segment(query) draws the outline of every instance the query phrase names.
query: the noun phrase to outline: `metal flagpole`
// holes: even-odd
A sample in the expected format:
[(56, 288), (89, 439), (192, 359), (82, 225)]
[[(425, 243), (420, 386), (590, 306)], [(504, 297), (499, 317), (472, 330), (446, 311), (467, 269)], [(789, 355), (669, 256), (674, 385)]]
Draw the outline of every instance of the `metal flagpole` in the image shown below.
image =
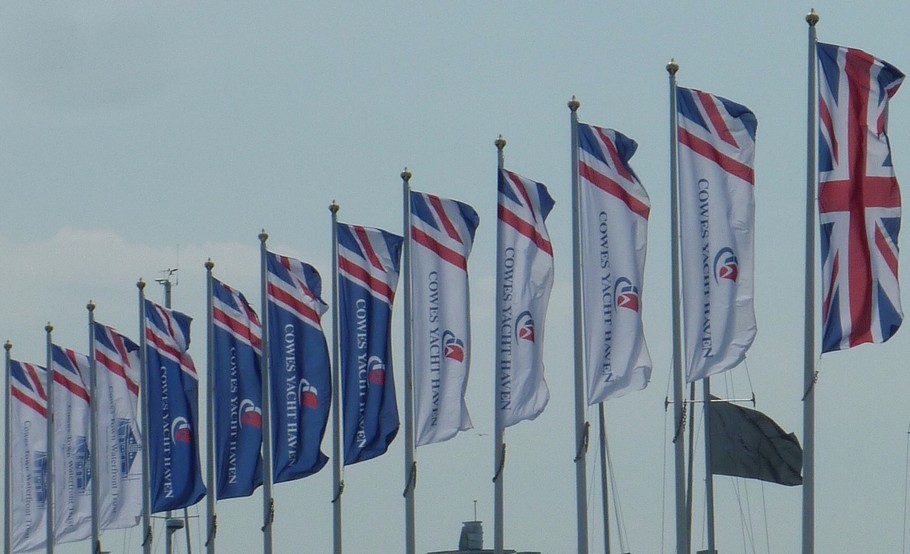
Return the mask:
[(262, 356), (261, 360), (262, 382), (262, 397), (261, 401), (263, 420), (262, 446), (263, 450), (263, 527), (262, 525), (264, 554), (272, 554), (272, 532), (273, 512), (272, 484), (271, 436), (270, 391), (270, 348), (268, 318), (267, 261), (267, 253), (266, 243), (269, 236), (263, 229), (258, 237), (260, 241), (261, 274), (262, 330)]
[(206, 393), (207, 405), (206, 423), (207, 431), (206, 451), (207, 459), (206, 464), (207, 480), (207, 513), (208, 519), (205, 544), (207, 554), (215, 554), (215, 541), (217, 525), (216, 502), (215, 462), (214, 441), (214, 385), (215, 381), (214, 358), (214, 328), (213, 305), (213, 278), (212, 271), (215, 265), (209, 258), (204, 265), (206, 272), (207, 306), (206, 318), (207, 332), (207, 389)]
[(404, 297), (404, 345), (405, 419), (405, 487), (404, 494), (406, 505), (406, 554), (416, 554), (415, 525), (415, 508), (414, 491), (416, 484), (416, 463), (414, 457), (414, 418), (413, 395), (412, 338), (411, 279), (411, 244), (410, 221), (410, 190), (409, 181), (411, 174), (406, 167), (401, 174), (403, 193), (403, 233), (404, 283), (403, 287)]
[(152, 548), (151, 506), (150, 491), (150, 477), (149, 440), (147, 359), (146, 350), (147, 346), (146, 327), (145, 298), (144, 294), (145, 282), (141, 279), (136, 283), (139, 292), (140, 332), (140, 385), (142, 424), (142, 437), (145, 442), (142, 449), (141, 459), (142, 463), (142, 474), (143, 506), (142, 513), (143, 539), (142, 545), (144, 554), (151, 554)]
[(805, 318), (804, 339), (804, 386), (803, 409), (804, 426), (803, 461), (803, 491), (802, 554), (814, 554), (814, 491), (815, 487), (814, 470), (814, 438), (815, 400), (814, 392), (815, 370), (815, 240), (816, 150), (816, 90), (817, 70), (816, 53), (817, 41), (816, 26), (820, 18), (813, 8), (805, 18), (808, 25), (808, 63), (807, 120), (807, 166), (805, 254), (805, 283), (804, 314)]
[(46, 380), (47, 402), (47, 459), (46, 512), (47, 519), (46, 524), (47, 533), (46, 544), (46, 553), (53, 554), (54, 548), (54, 518), (55, 514), (54, 499), (54, 450), (55, 446), (54, 435), (54, 422), (53, 399), (54, 375), (52, 355), (52, 336), (53, 326), (49, 323), (45, 326), (46, 336), (46, 353), (47, 369)]
[(92, 554), (101, 554), (100, 529), (100, 483), (98, 438), (97, 387), (97, 366), (95, 354), (94, 310), (96, 305), (90, 300), (87, 306), (89, 317), (89, 351), (90, 373), (90, 429), (91, 463), (91, 478), (92, 542)]
[(329, 207), (331, 213), (332, 237), (332, 328), (333, 332), (332, 389), (333, 452), (333, 484), (334, 496), (332, 501), (333, 507), (333, 538), (334, 554), (342, 554), (342, 523), (341, 496), (343, 491), (341, 449), (340, 389), (341, 385), (340, 372), (340, 345), (339, 341), (340, 333), (338, 291), (339, 282), (338, 269), (338, 251), (337, 216), (340, 206), (333, 200)]
[(581, 105), (574, 95), (567, 105), (571, 111), (572, 208), (573, 242), (573, 317), (574, 339), (575, 421), (576, 453), (574, 460), (576, 468), (577, 549), (579, 554), (588, 554), (586, 460), (588, 433), (588, 427), (585, 418), (583, 333), (582, 328), (582, 287), (580, 266), (581, 258), (579, 206), (578, 145), (577, 133), (578, 125), (577, 110)]
[(4, 432), (5, 441), (4, 456), (4, 467), (5, 467), (4, 478), (4, 552), (11, 552), (12, 537), (11, 534), (11, 516), (12, 512), (11, 481), (12, 477), (10, 444), (11, 438), (11, 408), (10, 404), (11, 398), (11, 384), (10, 380), (11, 366), (11, 353), (12, 343), (7, 340), (4, 345), (5, 353), (5, 374), (6, 378), (5, 389), (5, 417), (4, 421), (5, 425)]
[(669, 76), (670, 93), (671, 181), (671, 272), (672, 289), (671, 296), (672, 311), (673, 379), (675, 435), (673, 440), (675, 447), (675, 479), (677, 554), (689, 554), (690, 544), (686, 512), (685, 473), (685, 457), (683, 428), (684, 422), (682, 350), (680, 334), (680, 286), (678, 190), (678, 148), (676, 92), (676, 74), (679, 68), (674, 59), (665, 66)]
[[(504, 544), (504, 487), (503, 478), (505, 458), (505, 448), (502, 410), (498, 406), (495, 397), (498, 390), (499, 372), (501, 368), (502, 358), (499, 336), (496, 336), (494, 383), (494, 419), (495, 425), (494, 442), (494, 554), (503, 554)], [(495, 311), (497, 319), (502, 317), (503, 301), (501, 290), (502, 282), (502, 269), (497, 258)], [(500, 134), (494, 143), (497, 149), (497, 180), (504, 167), (504, 148), (507, 142)], [(503, 251), (503, 234), (501, 230), (501, 225), (497, 224), (497, 248), (496, 257)]]
[(602, 510), (605, 554), (610, 554), (610, 548), (608, 488), (607, 459), (606, 436), (606, 426), (605, 407), (604, 402), (598, 403), (599, 419), (599, 435), (601, 462)]
[[(688, 454), (686, 468), (687, 468), (686, 493), (686, 516), (687, 532), (691, 537), (693, 508), (694, 476), (694, 468), (695, 458), (694, 454), (695, 444), (695, 435), (694, 410), (690, 414), (693, 414), (689, 420), (688, 429), (689, 433)], [(687, 405), (694, 408), (696, 401), (696, 384), (691, 382), (689, 390), (689, 402)]]
[(716, 550), (715, 529), (714, 493), (713, 486), (713, 476), (711, 464), (711, 448), (710, 417), (711, 405), (710, 378), (706, 376), (703, 380), (704, 413), (703, 417), (704, 437), (705, 465), (706, 508), (707, 534), (708, 550), (710, 554), (715, 554)]

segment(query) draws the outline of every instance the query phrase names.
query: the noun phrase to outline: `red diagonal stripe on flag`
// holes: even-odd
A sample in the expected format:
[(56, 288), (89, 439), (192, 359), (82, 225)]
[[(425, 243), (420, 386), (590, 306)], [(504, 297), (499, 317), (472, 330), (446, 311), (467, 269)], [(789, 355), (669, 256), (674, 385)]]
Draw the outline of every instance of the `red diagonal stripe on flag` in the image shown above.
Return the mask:
[(711, 122), (716, 132), (720, 139), (734, 147), (739, 148), (723, 117), (719, 111), (711, 95), (700, 91), (695, 91)]
[(541, 250), (552, 256), (553, 254), (551, 243), (547, 240), (539, 233), (534, 225), (522, 219), (517, 215), (509, 210), (500, 203), (498, 211), (499, 219), (514, 229), (519, 233), (529, 239)]
[(355, 233), (360, 242), (364, 252), (364, 257), (369, 261), (372, 266), (381, 271), (385, 271), (376, 253), (372, 247), (370, 240), (365, 228), (361, 226), (354, 226)]
[(429, 249), (442, 259), (447, 262), (467, 272), (467, 262), (466, 258), (457, 252), (439, 243), (428, 234), (416, 227), (412, 226), (411, 231), (412, 239), (417, 243)]
[(681, 144), (689, 148), (694, 152), (709, 160), (713, 161), (725, 171), (753, 185), (754, 185), (754, 171), (751, 167), (723, 154), (706, 141), (692, 134), (681, 126), (679, 129), (679, 140)]
[(460, 244), (464, 243), (463, 242), (453, 224), (448, 217), (442, 204), (442, 200), (435, 196), (427, 195), (427, 197), (432, 207), (443, 226), (448, 236)]
[(108, 371), (124, 380), (129, 391), (133, 394), (138, 395), (139, 390), (139, 386), (129, 378), (126, 374), (124, 366), (119, 363), (115, 360), (109, 357), (100, 350), (96, 349), (96, 361), (105, 367)]
[(353, 262), (343, 257), (339, 256), (339, 266), (341, 270), (353, 276), (363, 282), (370, 289), (379, 295), (387, 298), (390, 305), (394, 297), (394, 291), (383, 281), (373, 276), (365, 269)]
[(649, 218), (650, 207), (632, 195), (618, 183), (581, 161), (579, 163), (580, 175), (600, 189), (625, 203), (630, 210), (645, 219)]

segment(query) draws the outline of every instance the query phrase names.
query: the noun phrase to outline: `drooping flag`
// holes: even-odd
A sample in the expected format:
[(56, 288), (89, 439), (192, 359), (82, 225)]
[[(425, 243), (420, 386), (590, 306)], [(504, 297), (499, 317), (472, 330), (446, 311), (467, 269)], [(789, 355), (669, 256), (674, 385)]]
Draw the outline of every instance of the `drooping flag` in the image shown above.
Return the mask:
[(217, 500), (248, 496), (263, 482), (262, 465), (261, 356), (262, 350), (261, 327), (258, 317), (242, 294), (214, 278), (212, 303), (214, 330), (214, 399), (216, 478)]
[(271, 389), (271, 429), (274, 483), (304, 478), (317, 472), (329, 461), (321, 447), (331, 405), (331, 369), (327, 344), (321, 324), (321, 316), (328, 310), (321, 298), (321, 279), (314, 267), (292, 258), (268, 253), (267, 270), (269, 345)]
[(53, 418), (54, 440), (53, 468), (54, 486), (54, 533), (56, 544), (83, 540), (91, 536), (91, 487), (90, 402), (89, 389), (90, 363), (88, 357), (52, 344), (53, 381)]
[(413, 357), (416, 440), (417, 446), (445, 441), (473, 427), (464, 398), (470, 363), (470, 341), (469, 296), (467, 264), (479, 218), (475, 210), (467, 204), (423, 193), (410, 191), (411, 272), (412, 286), (412, 351)]
[(138, 417), (138, 399), (141, 370), (139, 346), (112, 328), (95, 322), (94, 327), (96, 367), (96, 383), (97, 421), (99, 468), (104, 468), (99, 474), (100, 514), (100, 529), (115, 529), (132, 527), (138, 524), (142, 509), (142, 440)]
[(399, 274), (402, 237), (378, 229), (339, 223), (337, 228), (338, 246), (340, 346), (341, 354), (342, 404), (344, 419), (344, 464), (348, 465), (371, 459), (384, 454), (399, 430), (399, 418), (392, 367), (391, 326), (392, 307)]
[(181, 312), (167, 309), (146, 299), (145, 310), (146, 362), (147, 366), (149, 435), (148, 440), (152, 513), (178, 509), (195, 504), (205, 496), (206, 490), (201, 474), (201, 467), (198, 447), (198, 376), (189, 352), (191, 318)]
[(591, 405), (645, 388), (650, 380), (652, 365), (644, 335), (641, 314), (641, 300), (647, 245), (647, 229), (650, 206), (649, 198), (629, 163), (637, 148), (636, 142), (617, 131), (578, 123), (578, 145), (581, 254), (588, 401)]
[(544, 326), (554, 275), (553, 248), (544, 222), (555, 203), (544, 185), (524, 178), (513, 172), (503, 169), (498, 173), (497, 293), (501, 306), (497, 328), (497, 374), (496, 409), (501, 411), (503, 428), (525, 420), (532, 420), (542, 413), (548, 402), (550, 394), (544, 376), (543, 352)]
[(743, 361), (756, 333), (753, 299), (754, 249), (754, 158), (757, 118), (746, 106), (704, 92), (680, 87), (677, 91), (679, 158), (679, 188), (684, 342), (688, 383), (731, 369)]
[(45, 547), (47, 534), (46, 524), (48, 483), (47, 466), (47, 395), (46, 391), (47, 375), (46, 369), (33, 364), (11, 361), (10, 366), (10, 458), (11, 464), (7, 471), (11, 472), (11, 514), (12, 548), (14, 552), (25, 552)]
[(893, 168), (887, 132), (888, 103), (904, 79), (904, 74), (895, 67), (860, 50), (819, 43), (817, 47), (820, 72), (819, 87), (819, 209), (823, 291), (823, 352), (846, 349), (863, 343), (887, 341), (903, 323), (898, 276), (898, 236), (900, 228), (900, 192)]

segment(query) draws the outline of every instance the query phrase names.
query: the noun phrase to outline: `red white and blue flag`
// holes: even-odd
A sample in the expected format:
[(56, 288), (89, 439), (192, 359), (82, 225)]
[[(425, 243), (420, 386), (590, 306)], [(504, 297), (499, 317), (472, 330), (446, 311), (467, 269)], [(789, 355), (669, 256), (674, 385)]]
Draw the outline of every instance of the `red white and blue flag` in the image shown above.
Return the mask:
[(412, 328), (416, 438), (417, 446), (449, 440), (459, 432), (473, 428), (464, 398), (470, 362), (469, 294), (467, 264), (479, 218), (475, 210), (466, 204), (428, 194), (410, 191), (410, 229), (411, 241), (410, 258), (412, 309)]
[(12, 552), (25, 552), (45, 547), (47, 534), (46, 526), (48, 481), (47, 466), (48, 459), (47, 422), (48, 397), (46, 391), (47, 373), (44, 367), (12, 360), (10, 364), (10, 450), (9, 454), (10, 466), (5, 470), (10, 473), (11, 485), (11, 512)]
[(679, 150), (679, 199), (683, 319), (687, 380), (691, 382), (731, 369), (743, 361), (756, 333), (754, 306), (754, 158), (757, 118), (748, 108), (720, 97), (697, 90), (679, 87), (676, 94)]
[(496, 407), (501, 413), (502, 426), (507, 427), (524, 420), (532, 420), (542, 413), (548, 402), (550, 395), (544, 376), (543, 350), (544, 326), (554, 275), (553, 251), (545, 221), (554, 205), (554, 201), (543, 184), (525, 178), (503, 168), (498, 175), (497, 290), (501, 310), (497, 319), (496, 362), (497, 380)]
[(331, 401), (331, 369), (327, 344), (321, 324), (321, 318), (328, 308), (321, 298), (321, 279), (314, 267), (289, 257), (267, 253), (267, 270), (269, 353), (271, 393), (271, 427), (273, 476), (276, 483), (303, 478), (315, 473), (324, 467), (329, 458), (320, 449), (328, 419)]
[(820, 213), (823, 293), (823, 352), (846, 349), (864, 343), (886, 341), (898, 330), (903, 318), (900, 300), (898, 274), (898, 235), (900, 227), (900, 192), (893, 168), (887, 132), (888, 103), (904, 79), (904, 75), (895, 67), (860, 50), (819, 43), (817, 47), (820, 72), (819, 87), (819, 209)]
[(403, 238), (379, 229), (339, 223), (337, 228), (338, 244), (339, 307), (342, 396), (342, 406), (344, 417), (344, 463), (348, 465), (374, 458), (385, 453), (399, 430), (399, 419), (392, 368), (391, 319), (393, 303), (399, 272)]
[(647, 193), (629, 164), (638, 144), (618, 131), (578, 123), (578, 145), (581, 260), (588, 400), (591, 405), (645, 388), (650, 380), (652, 365), (644, 335), (641, 316), (643, 279), (647, 245), (647, 231), (650, 203)]

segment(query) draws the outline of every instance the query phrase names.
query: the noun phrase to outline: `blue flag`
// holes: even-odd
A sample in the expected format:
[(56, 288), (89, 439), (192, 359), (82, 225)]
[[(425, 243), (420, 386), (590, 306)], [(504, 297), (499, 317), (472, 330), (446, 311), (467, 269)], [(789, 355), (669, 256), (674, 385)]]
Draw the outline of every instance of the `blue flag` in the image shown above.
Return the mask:
[(399, 430), (399, 420), (392, 369), (391, 326), (392, 307), (399, 271), (402, 237), (377, 229), (351, 225), (338, 224), (339, 309), (344, 426), (344, 464), (348, 465), (374, 458), (385, 453)]
[(263, 482), (262, 469), (261, 355), (262, 348), (261, 327), (258, 317), (242, 294), (213, 278), (213, 295), (212, 302), (214, 354), (215, 437), (217, 482), (217, 499), (222, 499), (249, 496)]
[(331, 400), (330, 364), (327, 344), (321, 325), (321, 317), (328, 308), (321, 298), (321, 279), (313, 267), (292, 258), (268, 253), (267, 270), (270, 381), (271, 385), (271, 429), (274, 483), (304, 478), (317, 472), (326, 464), (328, 458), (320, 449), (328, 418)]
[(195, 504), (205, 496), (206, 489), (202, 479), (198, 445), (198, 377), (192, 360), (188, 353), (191, 318), (180, 312), (169, 310), (146, 299), (145, 304), (146, 367), (148, 388), (148, 403), (147, 410), (149, 434), (148, 441), (151, 483), (152, 513), (178, 509)]

